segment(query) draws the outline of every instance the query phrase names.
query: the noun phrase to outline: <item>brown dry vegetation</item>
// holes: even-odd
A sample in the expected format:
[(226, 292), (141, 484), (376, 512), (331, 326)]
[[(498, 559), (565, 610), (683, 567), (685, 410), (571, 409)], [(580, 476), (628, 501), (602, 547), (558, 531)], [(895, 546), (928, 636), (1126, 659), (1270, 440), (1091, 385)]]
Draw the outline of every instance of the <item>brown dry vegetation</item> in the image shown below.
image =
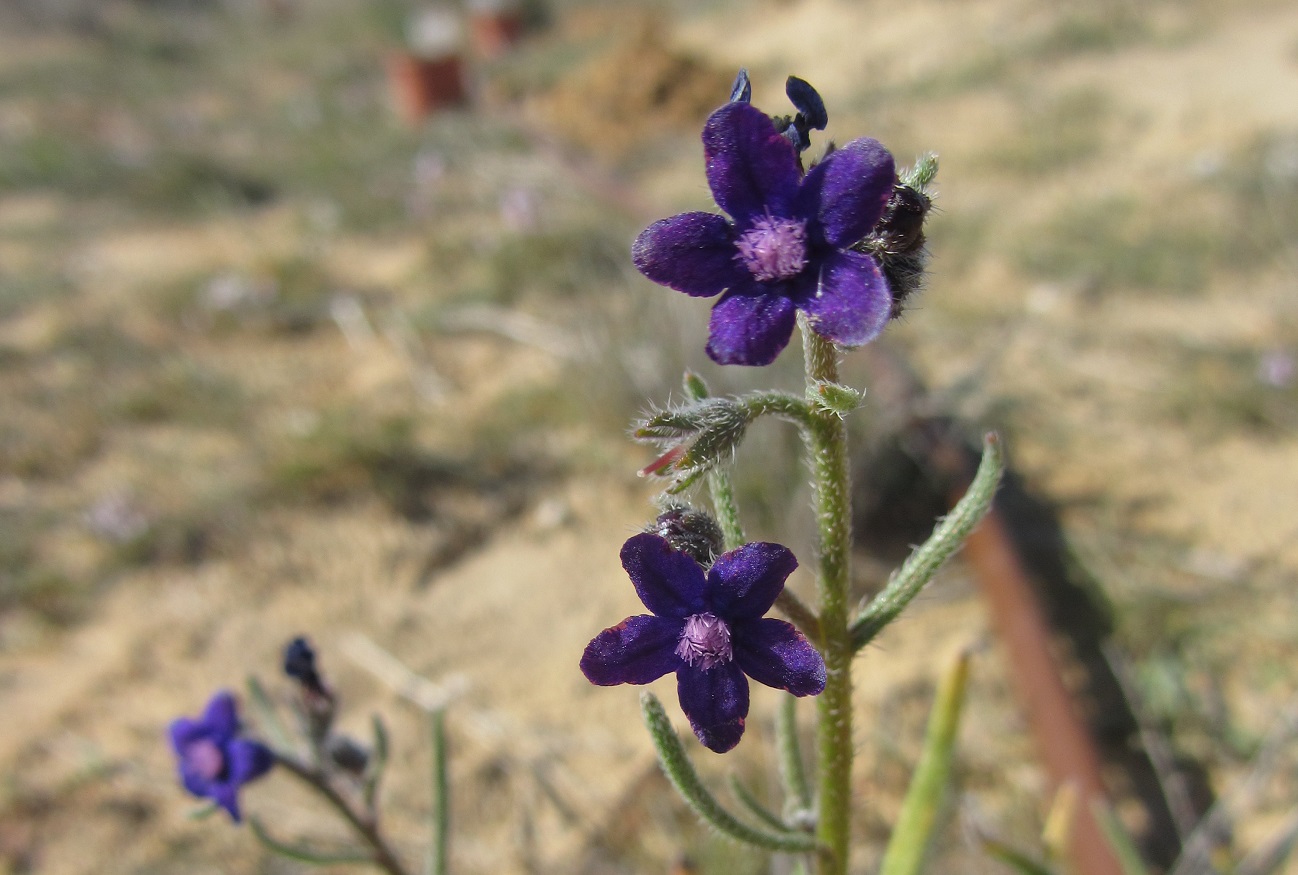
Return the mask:
[[(935, 410), (1002, 430), (1027, 488), (1056, 505), (1076, 573), (1101, 591), (1142, 696), (1141, 710), (1206, 789), (1228, 798), (1293, 700), (1298, 622), (1292, 591), (1298, 571), (1298, 378), (1298, 8), (1275, 2), (952, 3), (723, 2), (643, 5), (561, 2), (518, 52), (478, 70), (479, 105), (404, 130), (389, 107), (380, 58), (398, 39), (407, 3), (19, 2), (0, 11), (0, 873), (298, 872), (222, 821), (192, 822), (161, 732), (169, 719), (257, 672), (274, 687), (279, 648), (295, 633), (311, 635), (346, 704), (345, 726), (362, 735), (374, 710), (389, 715), (396, 752), (385, 798), (391, 828), (415, 860), (428, 807), (424, 729), (415, 714), (350, 656), (363, 635), (430, 678), (468, 681), (450, 716), (456, 872), (659, 872), (684, 853), (712, 873), (786, 871), (699, 831), (659, 780), (632, 689), (592, 689), (575, 666), (592, 634), (637, 609), (616, 550), (650, 513), (651, 486), (632, 476), (647, 460), (621, 433), (639, 405), (665, 399), (687, 364), (722, 390), (798, 380), (794, 361), (760, 374), (721, 371), (701, 354), (706, 305), (649, 285), (628, 266), (627, 244), (646, 219), (707, 204), (696, 131), (739, 65), (752, 70), (757, 105), (783, 113), (782, 78), (794, 72), (822, 89), (836, 139), (872, 134), (905, 159), (925, 149), (942, 155), (931, 286), (887, 341), (933, 387)], [(899, 805), (935, 679), (950, 652), (987, 638), (986, 617), (958, 565), (859, 663), (859, 871), (870, 871)], [(933, 872), (997, 872), (962, 836), (961, 817), (1032, 849), (1049, 799), (994, 645), (980, 655), (961, 742), (959, 783)], [(785, 458), (793, 438), (763, 424), (739, 463), (752, 530), (809, 554), (802, 472)], [(1293, 811), (1298, 757), (1282, 746), (1268, 782), (1238, 810), (1231, 851), (1250, 849)], [(341, 836), (285, 779), (250, 788), (246, 807), (290, 833)], [(768, 790), (770, 691), (759, 691), (747, 740), (727, 759), (699, 753), (710, 780), (734, 770)], [(890, 414), (867, 402), (857, 430)]]

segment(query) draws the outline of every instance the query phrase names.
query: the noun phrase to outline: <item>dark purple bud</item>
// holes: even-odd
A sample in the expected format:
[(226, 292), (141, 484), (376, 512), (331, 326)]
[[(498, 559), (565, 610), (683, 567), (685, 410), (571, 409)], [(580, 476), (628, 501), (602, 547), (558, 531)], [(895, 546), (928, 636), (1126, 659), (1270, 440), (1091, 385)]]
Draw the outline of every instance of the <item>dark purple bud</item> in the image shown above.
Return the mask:
[(738, 73), (732, 87), (729, 102), (749, 103), (751, 100), (751, 94), (752, 90), (748, 72), (745, 68), (741, 68)]
[(305, 637), (299, 636), (291, 640), (284, 650), (284, 671), (291, 678), (296, 679), (305, 689), (318, 694), (325, 694), (325, 685), (317, 669), (315, 652)]
[(931, 207), (931, 199), (925, 194), (909, 186), (898, 184), (889, 199), (884, 215), (876, 229), (888, 253), (909, 253), (923, 246), (925, 241), (923, 230), (924, 221)]
[(325, 683), (318, 670), (315, 651), (304, 637), (300, 636), (290, 640), (284, 651), (284, 672), (298, 682), (302, 713), (308, 733), (316, 743), (321, 743), (327, 738), (335, 715), (336, 705), (334, 693)]
[(709, 514), (682, 503), (673, 503), (665, 507), (648, 531), (663, 538), (675, 549), (688, 555), (705, 568), (710, 567), (714, 560), (724, 549), (724, 539), (719, 525)]
[(326, 747), (327, 753), (330, 761), (343, 770), (356, 775), (363, 775), (369, 762), (369, 751), (349, 736), (335, 735), (329, 738)]
[(786, 82), (786, 94), (797, 110), (807, 129), (824, 130), (828, 122), (827, 112), (821, 97), (811, 85), (799, 77), (789, 76)]

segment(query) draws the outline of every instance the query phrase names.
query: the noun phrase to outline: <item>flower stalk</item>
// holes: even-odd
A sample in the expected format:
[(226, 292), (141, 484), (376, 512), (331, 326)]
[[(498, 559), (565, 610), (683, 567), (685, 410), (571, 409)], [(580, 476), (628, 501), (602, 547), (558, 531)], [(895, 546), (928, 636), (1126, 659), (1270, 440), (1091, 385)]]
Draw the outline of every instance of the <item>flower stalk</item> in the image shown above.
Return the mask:
[[(826, 687), (818, 699), (818, 837), (828, 852), (817, 859), (817, 875), (846, 875), (850, 843), (851, 769), (853, 756), (851, 660), (854, 655), (848, 617), (851, 534), (850, 492), (846, 426), (842, 418), (825, 408), (811, 412), (805, 434), (813, 480), (818, 538), (817, 587), (820, 649), (826, 665)], [(800, 318), (808, 393), (817, 393), (820, 384), (838, 382), (838, 355), (833, 343), (818, 334), (805, 316)]]

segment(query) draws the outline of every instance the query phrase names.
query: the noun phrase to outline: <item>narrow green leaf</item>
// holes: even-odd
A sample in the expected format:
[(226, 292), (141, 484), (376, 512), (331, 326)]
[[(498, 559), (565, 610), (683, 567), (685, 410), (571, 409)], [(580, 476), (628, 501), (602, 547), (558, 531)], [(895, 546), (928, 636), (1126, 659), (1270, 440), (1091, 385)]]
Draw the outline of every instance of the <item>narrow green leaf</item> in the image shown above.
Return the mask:
[(919, 156), (913, 166), (902, 173), (901, 182), (922, 192), (930, 185), (935, 178), (938, 170), (938, 157), (935, 153), (929, 152)]
[(765, 807), (749, 789), (741, 782), (737, 776), (732, 774), (729, 778), (731, 790), (739, 802), (761, 821), (781, 832), (790, 832), (795, 831), (778, 816)]
[(949, 515), (942, 519), (928, 540), (915, 550), (892, 577), (887, 585), (866, 607), (852, 625), (851, 632), (854, 650), (860, 650), (901, 613), (932, 579), (945, 562), (958, 550), (991, 506), (1004, 469), (1003, 452), (996, 434), (992, 433), (985, 438), (982, 458), (977, 472), (968, 490)]
[(296, 747), (291, 735), (279, 715), (278, 710), (258, 678), (250, 674), (246, 680), (249, 704), (256, 717), (259, 729), (267, 736), (267, 740), (275, 750), (287, 752), (293, 751)]
[(450, 819), (449, 805), (450, 801), (444, 709), (437, 709), (429, 713), (432, 750), (432, 780), (431, 840), (426, 871), (428, 875), (444, 875), (448, 872)]
[(290, 844), (279, 840), (270, 835), (258, 818), (252, 817), (248, 822), (256, 839), (267, 849), (290, 859), (313, 865), (322, 865), (374, 863), (373, 855), (359, 851), (320, 852), (298, 845)]
[(961, 709), (968, 678), (969, 658), (968, 653), (962, 653), (943, 678), (927, 726), (923, 750), (907, 791), (899, 818), (892, 834), (880, 868), (880, 875), (918, 875), (936, 823), (948, 785)]
[(770, 833), (745, 824), (726, 811), (701, 782), (661, 704), (652, 693), (646, 691), (641, 694), (642, 714), (658, 753), (660, 764), (665, 774), (687, 804), (703, 821), (729, 837), (745, 843), (770, 850), (791, 853), (813, 852), (820, 848), (814, 837), (800, 833)]
[(373, 814), (376, 808), (378, 789), (387, 765), (389, 756), (389, 745), (387, 729), (380, 715), (374, 714), (372, 718), (372, 752), (366, 773), (363, 788), (363, 796), (367, 810)]
[(1091, 807), (1094, 817), (1115, 855), (1125, 875), (1150, 875), (1134, 842), (1110, 807), (1102, 801), (1097, 801)]
[(1057, 875), (1051, 869), (1009, 846), (993, 839), (984, 837), (980, 840), (982, 848), (987, 854), (1008, 866), (1020, 875)]
[(787, 799), (785, 807), (786, 817), (794, 809), (805, 811), (810, 809), (812, 804), (811, 791), (801, 750), (796, 721), (797, 698), (791, 695), (782, 696), (777, 714), (776, 737), (779, 772), (783, 782)]

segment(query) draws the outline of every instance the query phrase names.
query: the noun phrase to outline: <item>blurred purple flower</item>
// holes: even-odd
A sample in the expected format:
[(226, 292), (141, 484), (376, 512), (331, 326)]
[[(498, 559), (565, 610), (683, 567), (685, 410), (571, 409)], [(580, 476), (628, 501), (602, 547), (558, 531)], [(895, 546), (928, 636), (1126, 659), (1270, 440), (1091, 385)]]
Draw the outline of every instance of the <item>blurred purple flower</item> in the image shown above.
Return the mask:
[(240, 726), (234, 696), (226, 690), (214, 694), (199, 719), (181, 717), (172, 722), (169, 728), (170, 741), (178, 760), (178, 771), (183, 786), (194, 796), (211, 799), (227, 811), (235, 822), (239, 822), (238, 791), (241, 786), (264, 775), (275, 764), (275, 756), (271, 750), (259, 742), (239, 736)]
[(798, 563), (788, 548), (772, 543), (753, 542), (719, 556), (706, 573), (698, 562), (657, 535), (642, 532), (625, 542), (621, 552), (622, 563), (641, 599), (652, 614), (633, 616), (597, 635), (586, 648), (579, 666), (594, 685), (646, 684), (675, 671), (680, 704), (700, 742), (718, 754), (732, 749), (742, 736), (749, 707), (748, 678), (798, 696), (818, 695), (825, 688), (826, 670), (822, 657), (800, 632), (785, 621), (764, 617)]
[(702, 135), (708, 181), (715, 201), (733, 220), (706, 212), (689, 212), (658, 221), (642, 232), (632, 247), (633, 263), (650, 280), (696, 297), (722, 296), (712, 310), (707, 353), (719, 364), (766, 365), (774, 360), (790, 340), (797, 310), (805, 311), (816, 333), (842, 346), (859, 346), (873, 339), (887, 323), (893, 300), (888, 285), (873, 257), (847, 249), (867, 235), (882, 217), (897, 179), (892, 156), (876, 139), (857, 139), (834, 151), (803, 176), (794, 145), (778, 132), (772, 120), (749, 103), (735, 102), (721, 107), (708, 119)]

